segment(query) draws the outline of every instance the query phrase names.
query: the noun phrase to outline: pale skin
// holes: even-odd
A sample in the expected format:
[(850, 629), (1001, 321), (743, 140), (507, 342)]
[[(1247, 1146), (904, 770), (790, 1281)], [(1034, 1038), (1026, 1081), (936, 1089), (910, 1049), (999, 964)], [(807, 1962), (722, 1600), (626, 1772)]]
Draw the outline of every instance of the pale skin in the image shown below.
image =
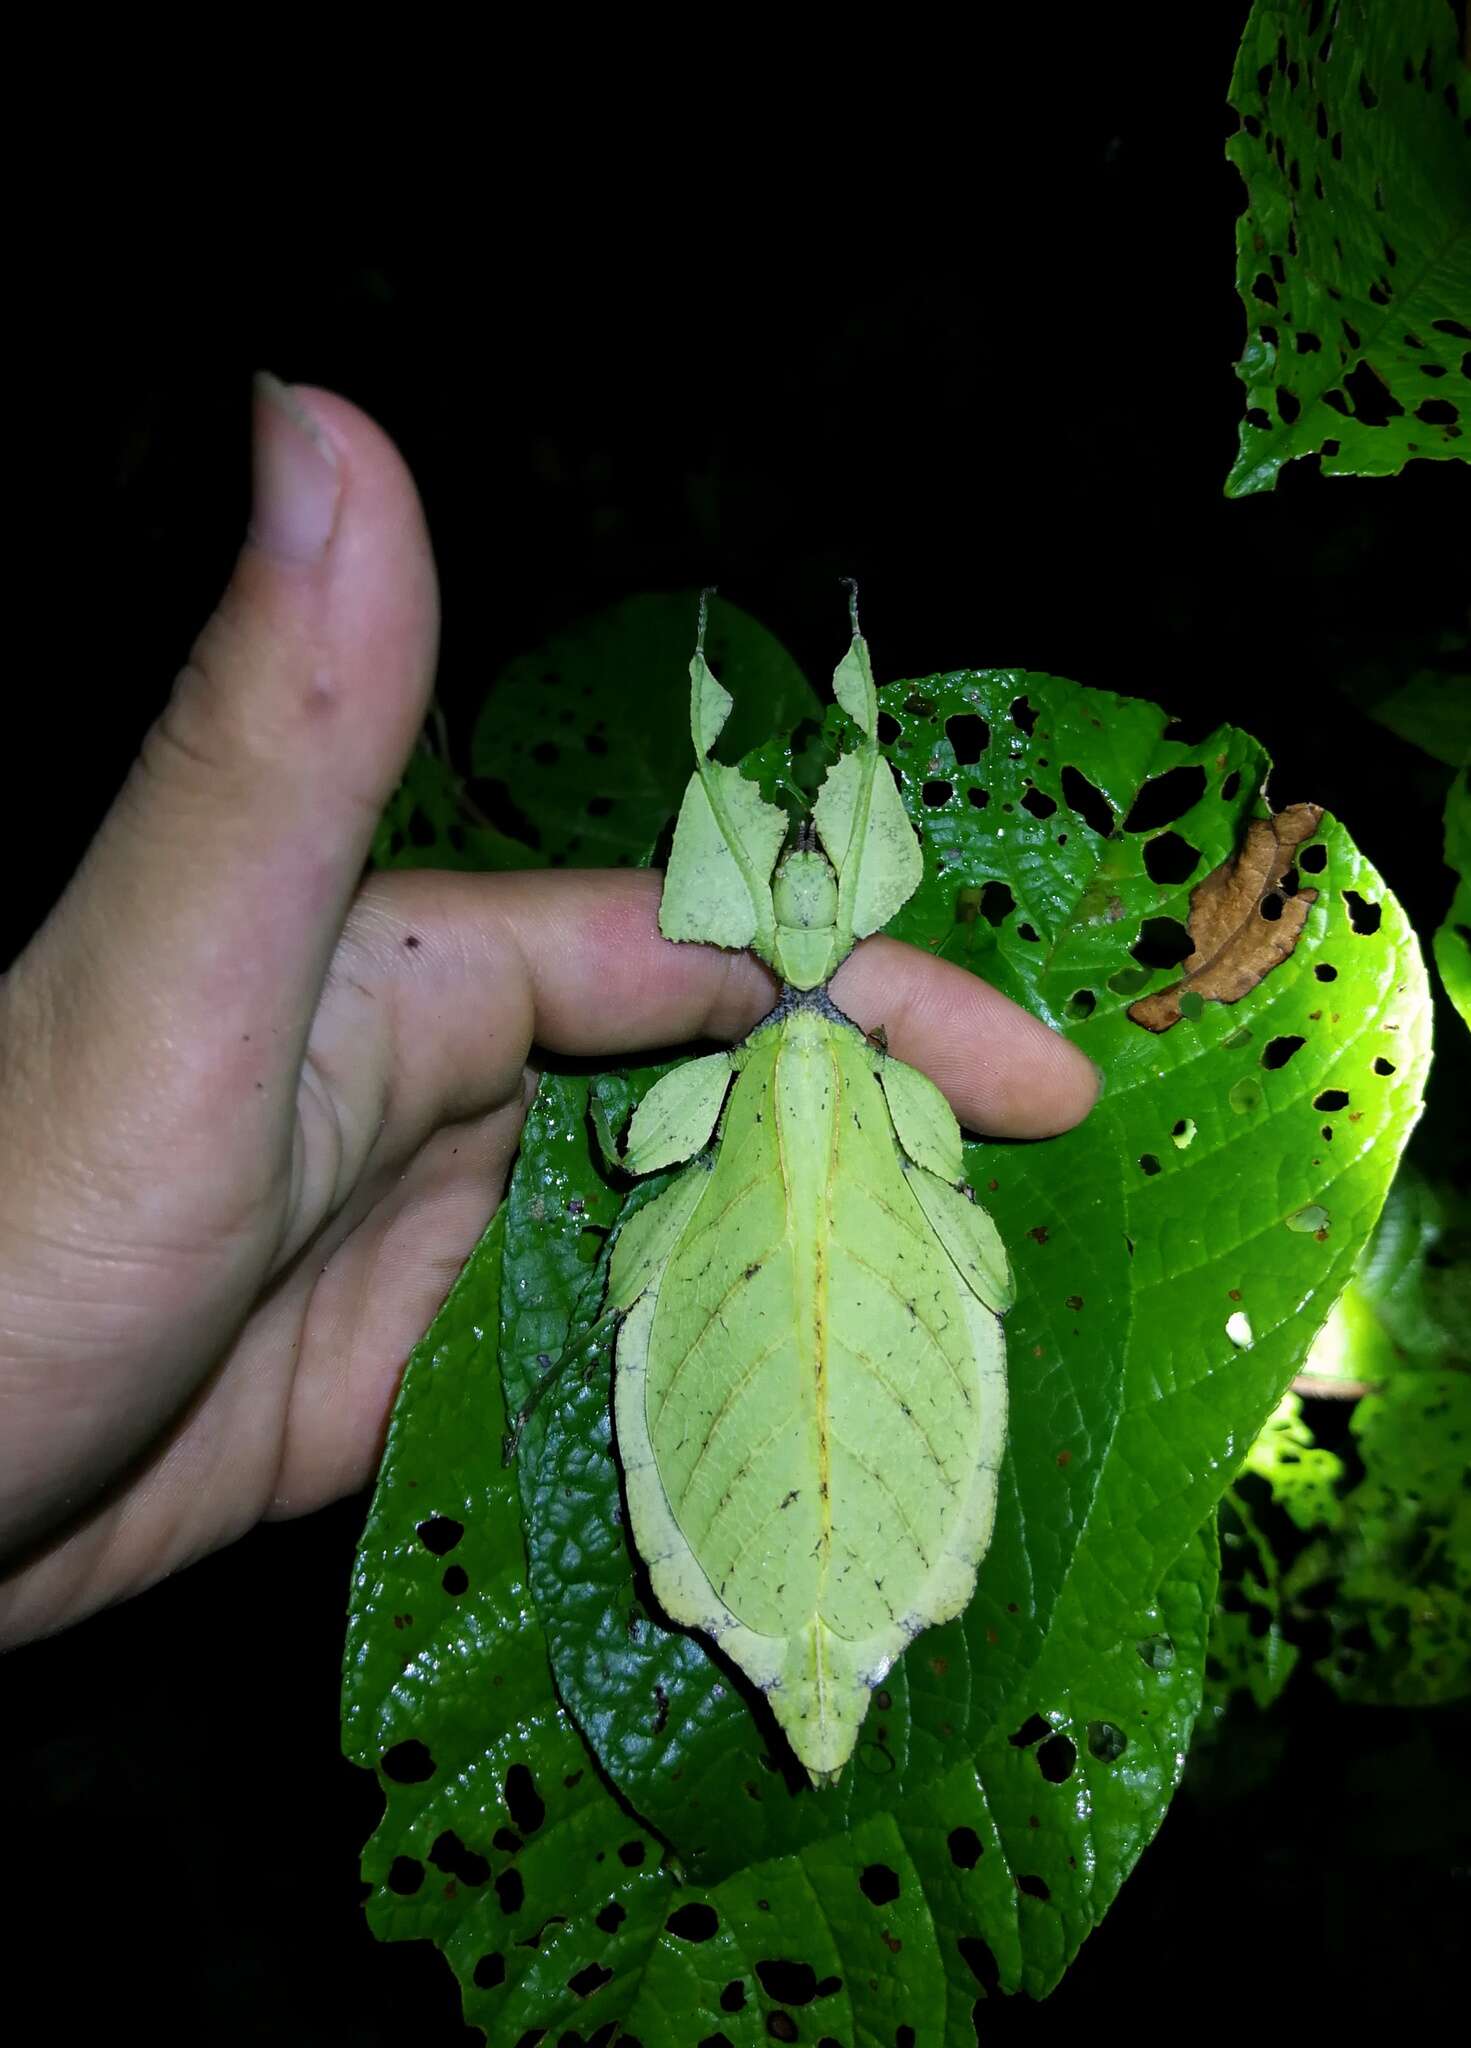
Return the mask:
[[(360, 881), (373, 825), (423, 722), (434, 671), (439, 607), (431, 549), (410, 475), (382, 431), (339, 397), (263, 385), (255, 402), (255, 514), (235, 572), (78, 872), (45, 925), (0, 983), (0, 1638), (10, 1644), (69, 1624), (239, 1536), (261, 1519), (307, 1513), (370, 1479), (404, 1362), (500, 1199), (535, 1082), (534, 1048), (611, 1058), (700, 1037), (737, 1041), (772, 1007), (776, 983), (753, 955), (664, 941), (657, 931), (660, 878), (652, 873), (400, 874)], [(859, 946), (831, 984), (835, 1002), (938, 1083), (965, 1127), (1007, 1137), (1044, 1138), (1080, 1122), (1095, 1100), (1096, 1070), (1064, 1040), (967, 973), (878, 937)]]

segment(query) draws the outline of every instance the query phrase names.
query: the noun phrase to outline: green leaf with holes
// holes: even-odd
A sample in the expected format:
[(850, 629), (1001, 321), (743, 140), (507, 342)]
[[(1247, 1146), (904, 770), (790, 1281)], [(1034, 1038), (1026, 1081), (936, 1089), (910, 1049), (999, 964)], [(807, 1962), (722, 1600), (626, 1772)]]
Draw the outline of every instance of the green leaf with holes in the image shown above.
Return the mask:
[(1471, 768), (1461, 765), (1448, 791), (1445, 814), (1445, 863), (1455, 874), (1455, 890), (1447, 917), (1435, 933), (1433, 943), (1434, 957), (1448, 995), (1463, 1020), (1471, 1026)]
[[(704, 2038), (973, 2038), (972, 2006), (999, 1991), (1049, 1989), (1101, 1917), (1168, 1806), (1198, 1709), (1215, 1584), (1214, 1513), (1241, 1443), (1252, 1440), (1294, 1373), (1368, 1235), (1419, 1104), (1429, 1039), (1425, 971), (1397, 903), (1331, 819), (1251, 913), (1279, 923), (1294, 897), (1306, 913), (1296, 945), (1236, 1002), (1196, 1001), (1164, 1032), (1131, 1021), (1130, 1004), (1175, 980), (1193, 891), (1239, 849), (1267, 768), (1257, 744), (1230, 728), (1184, 746), (1156, 707), (1028, 673), (964, 671), (882, 691), (882, 735), (925, 849), (925, 880), (893, 929), (1001, 987), (1074, 1038), (1105, 1070), (1107, 1092), (1083, 1128), (1041, 1145), (969, 1143), (966, 1168), (1013, 1252), (1019, 1300), (1008, 1322), (1013, 1421), (996, 1534), (967, 1615), (918, 1639), (876, 1697), (852, 1767), (833, 1791), (804, 1784), (761, 1710), (697, 1640), (660, 1625), (627, 1544), (608, 1419), (607, 1353), (586, 1349), (534, 1413), (513, 1475), (496, 1463), (505, 1406), (489, 1398), (485, 1370), (498, 1320), (500, 1368), (513, 1407), (598, 1309), (607, 1241), (625, 1202), (590, 1134), (615, 1124), (657, 1070), (545, 1078), (481, 1280), (469, 1274), (407, 1374), (359, 1587), (348, 1688), (358, 1687), (357, 1755), (385, 1766), (390, 1807), (366, 1862), (383, 1931), (438, 1940), (461, 1975), (469, 2013), (497, 2042), (540, 2027), (592, 2036), (617, 2019), (647, 2045)], [(449, 1594), (418, 1530), (428, 1511), (488, 1545), (460, 1594)], [(420, 1648), (391, 1620), (408, 1612), (432, 1632)]]
[(382, 869), (425, 868), (462, 871), (518, 870), (539, 864), (533, 849), (502, 832), (478, 810), (444, 757), (422, 741), (415, 751), (375, 830), (371, 851), (373, 866)]
[[(486, 784), (487, 805), (509, 802), (521, 816), (517, 827), (551, 866), (634, 865), (644, 858), (679, 803), (689, 772), (688, 675), (699, 593), (637, 596), (574, 624), (535, 652), (513, 660), (496, 678), (477, 721), (471, 746), (472, 773)], [(783, 733), (820, 714), (819, 702), (801, 672), (774, 636), (738, 607), (716, 596), (710, 604), (706, 646), (712, 665), (735, 697), (735, 707), (719, 752), (734, 760), (774, 732)]]
[(1247, 184), (1247, 206), (1237, 225), (1237, 281), (1250, 330), (1238, 373), (1247, 387), (1240, 450), (1226, 487), (1230, 496), (1271, 489), (1284, 462), (1318, 452), (1325, 474), (1392, 475), (1411, 459), (1466, 459), (1471, 418), (1471, 79), (1458, 51), (1456, 19), (1446, 0), (1256, 0), (1239, 51), (1230, 95), (1242, 124), (1226, 149)]

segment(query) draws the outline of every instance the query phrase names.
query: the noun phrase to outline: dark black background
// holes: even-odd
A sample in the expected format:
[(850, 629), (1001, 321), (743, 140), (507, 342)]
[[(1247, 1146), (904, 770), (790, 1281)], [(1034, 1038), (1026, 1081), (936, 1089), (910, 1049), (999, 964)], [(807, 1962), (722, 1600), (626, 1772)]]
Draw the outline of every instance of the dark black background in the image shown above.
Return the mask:
[[(245, 514), (248, 376), (256, 366), (342, 391), (395, 435), (421, 483), (441, 567), (445, 612), (442, 688), (456, 740), (499, 663), (582, 611), (640, 589), (716, 582), (825, 676), (843, 623), (838, 574), (857, 574), (881, 675), (1014, 663), (1157, 699), (1202, 728), (1229, 717), (1260, 735), (1278, 761), (1273, 800), (1316, 799), (1342, 815), (1427, 934), (1446, 903), (1434, 772), (1354, 705), (1366, 669), (1401, 678), (1465, 612), (1465, 469), (1419, 462), (1396, 481), (1327, 480), (1297, 463), (1272, 495), (1228, 503), (1243, 322), (1231, 283), (1238, 181), (1224, 160), (1226, 82), (1245, 6), (1204, 10), (1197, 42), (1048, 15), (994, 51), (928, 51), (925, 88), (845, 85), (807, 108), (739, 96), (714, 120), (686, 93), (605, 107), (594, 135), (561, 98), (503, 81), (471, 169), (345, 217), (334, 190), (199, 215), (127, 188), (110, 195), (36, 300), (35, 419), (65, 491), (23, 596), (47, 621), (47, 651), (11, 679), (11, 785), (39, 784), (47, 803), (7, 876), (0, 959), (24, 941), (71, 869), (228, 572)], [(296, 1525), (271, 1527), (123, 1608), (7, 1660), (2, 1701), (10, 1995), (41, 1986), (57, 2040), (138, 2023), (158, 2042), (437, 2043), (463, 2039), (451, 1975), (430, 1950), (378, 1950), (359, 1920), (356, 1853), (378, 1810), (373, 1785), (336, 1758), (336, 1686), (348, 1573), (364, 1500)], [(1264, 1726), (1246, 1714), (1174, 1809), (1110, 1918), (1049, 2006), (997, 2015), (996, 2038), (1035, 2038), (1102, 2019), (1154, 2028), (1426, 2009), (1447, 1986), (1471, 1894), (1465, 1714), (1346, 1711), (1304, 1682)], [(1464, 1135), (1465, 1057), (1442, 1061), (1431, 1163)], [(374, 130), (401, 162), (404, 135)]]

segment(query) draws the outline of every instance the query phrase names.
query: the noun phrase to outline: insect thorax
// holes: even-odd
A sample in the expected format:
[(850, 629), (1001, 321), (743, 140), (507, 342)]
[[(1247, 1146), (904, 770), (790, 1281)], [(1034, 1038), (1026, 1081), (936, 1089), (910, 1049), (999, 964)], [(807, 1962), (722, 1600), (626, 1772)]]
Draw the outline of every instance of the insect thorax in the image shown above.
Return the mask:
[(813, 989), (826, 981), (835, 970), (839, 959), (837, 935), (838, 883), (832, 865), (821, 851), (799, 849), (787, 854), (778, 867), (772, 884), (772, 904), (776, 922), (775, 964), (786, 982), (797, 989)]

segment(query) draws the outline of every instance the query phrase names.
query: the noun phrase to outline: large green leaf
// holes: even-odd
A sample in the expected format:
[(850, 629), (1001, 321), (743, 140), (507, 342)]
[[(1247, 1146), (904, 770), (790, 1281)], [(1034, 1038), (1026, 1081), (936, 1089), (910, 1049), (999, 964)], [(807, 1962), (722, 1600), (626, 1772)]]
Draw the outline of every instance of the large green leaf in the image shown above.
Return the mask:
[(1461, 1017), (1471, 1026), (1471, 768), (1461, 765), (1448, 791), (1445, 814), (1445, 861), (1455, 874), (1455, 890), (1447, 917), (1435, 933), (1433, 943), (1434, 955), (1447, 992)]
[[(688, 698), (698, 593), (638, 596), (572, 625), (535, 652), (515, 659), (496, 678), (477, 721), (471, 748), (473, 774), (509, 795), (542, 859), (554, 866), (632, 865), (651, 847), (678, 804), (691, 768)], [(776, 732), (786, 732), (821, 709), (809, 684), (775, 637), (739, 608), (717, 597), (710, 602), (706, 647), (712, 666), (736, 700), (720, 751), (733, 759)]]
[(1471, 150), (1467, 141), (1471, 94), (1451, 6), (1435, 0), (1256, 0), (1238, 54), (1230, 98), (1243, 123), (1227, 150), (1246, 182), (1248, 203), (1237, 227), (1237, 280), (1250, 327), (1239, 374), (1248, 388), (1240, 451), (1226, 488), (1232, 496), (1272, 488), (1284, 461), (1320, 451), (1324, 473), (1390, 475), (1412, 458), (1466, 458), (1471, 410)]
[[(1157, 708), (1017, 672), (960, 673), (885, 690), (883, 731), (926, 850), (926, 879), (896, 929), (979, 972), (1067, 1030), (1106, 1070), (1107, 1092), (1084, 1128), (1041, 1146), (971, 1143), (966, 1165), (1013, 1249), (1020, 1297), (1008, 1326), (1014, 1419), (996, 1538), (967, 1616), (918, 1640), (876, 1700), (852, 1770), (831, 1794), (801, 1785), (736, 1680), (649, 1610), (624, 1538), (607, 1414), (607, 1358), (593, 1349), (555, 1383), (528, 1428), (514, 1476), (495, 1464), (503, 1414), (483, 1370), (498, 1316), (502, 1373), (514, 1404), (597, 1305), (606, 1240), (624, 1197), (594, 1161), (588, 1105), (611, 1122), (652, 1075), (548, 1077), (532, 1113), (495, 1247), (484, 1250), (409, 1369), (365, 1546), (347, 1685), (356, 1755), (393, 1753), (387, 1814), (365, 1862), (381, 1931), (439, 1940), (466, 1984), (467, 2012), (499, 2042), (542, 2027), (590, 2033), (617, 2017), (644, 2043), (787, 2038), (802, 2004), (801, 2037), (970, 2040), (977, 1988), (1047, 1990), (1103, 1913), (1169, 1803), (1200, 1695), (1215, 1556), (1199, 1535), (1239, 1457), (1298, 1365), (1368, 1233), (1419, 1103), (1428, 1034), (1423, 966), (1397, 905), (1334, 823), (1280, 892), (1316, 890), (1297, 949), (1235, 1004), (1207, 1003), (1161, 1034), (1130, 1021), (1129, 1002), (1173, 977), (1146, 966), (1199, 882), (1236, 849), (1266, 767), (1258, 747), (1227, 727), (1196, 748), (1168, 740)], [(452, 1608), (416, 1531), (425, 1498), (484, 1546)], [(404, 1613), (430, 1617), (423, 1648), (405, 1643)], [(534, 1777), (535, 1795), (506, 1775), (513, 1755)]]

